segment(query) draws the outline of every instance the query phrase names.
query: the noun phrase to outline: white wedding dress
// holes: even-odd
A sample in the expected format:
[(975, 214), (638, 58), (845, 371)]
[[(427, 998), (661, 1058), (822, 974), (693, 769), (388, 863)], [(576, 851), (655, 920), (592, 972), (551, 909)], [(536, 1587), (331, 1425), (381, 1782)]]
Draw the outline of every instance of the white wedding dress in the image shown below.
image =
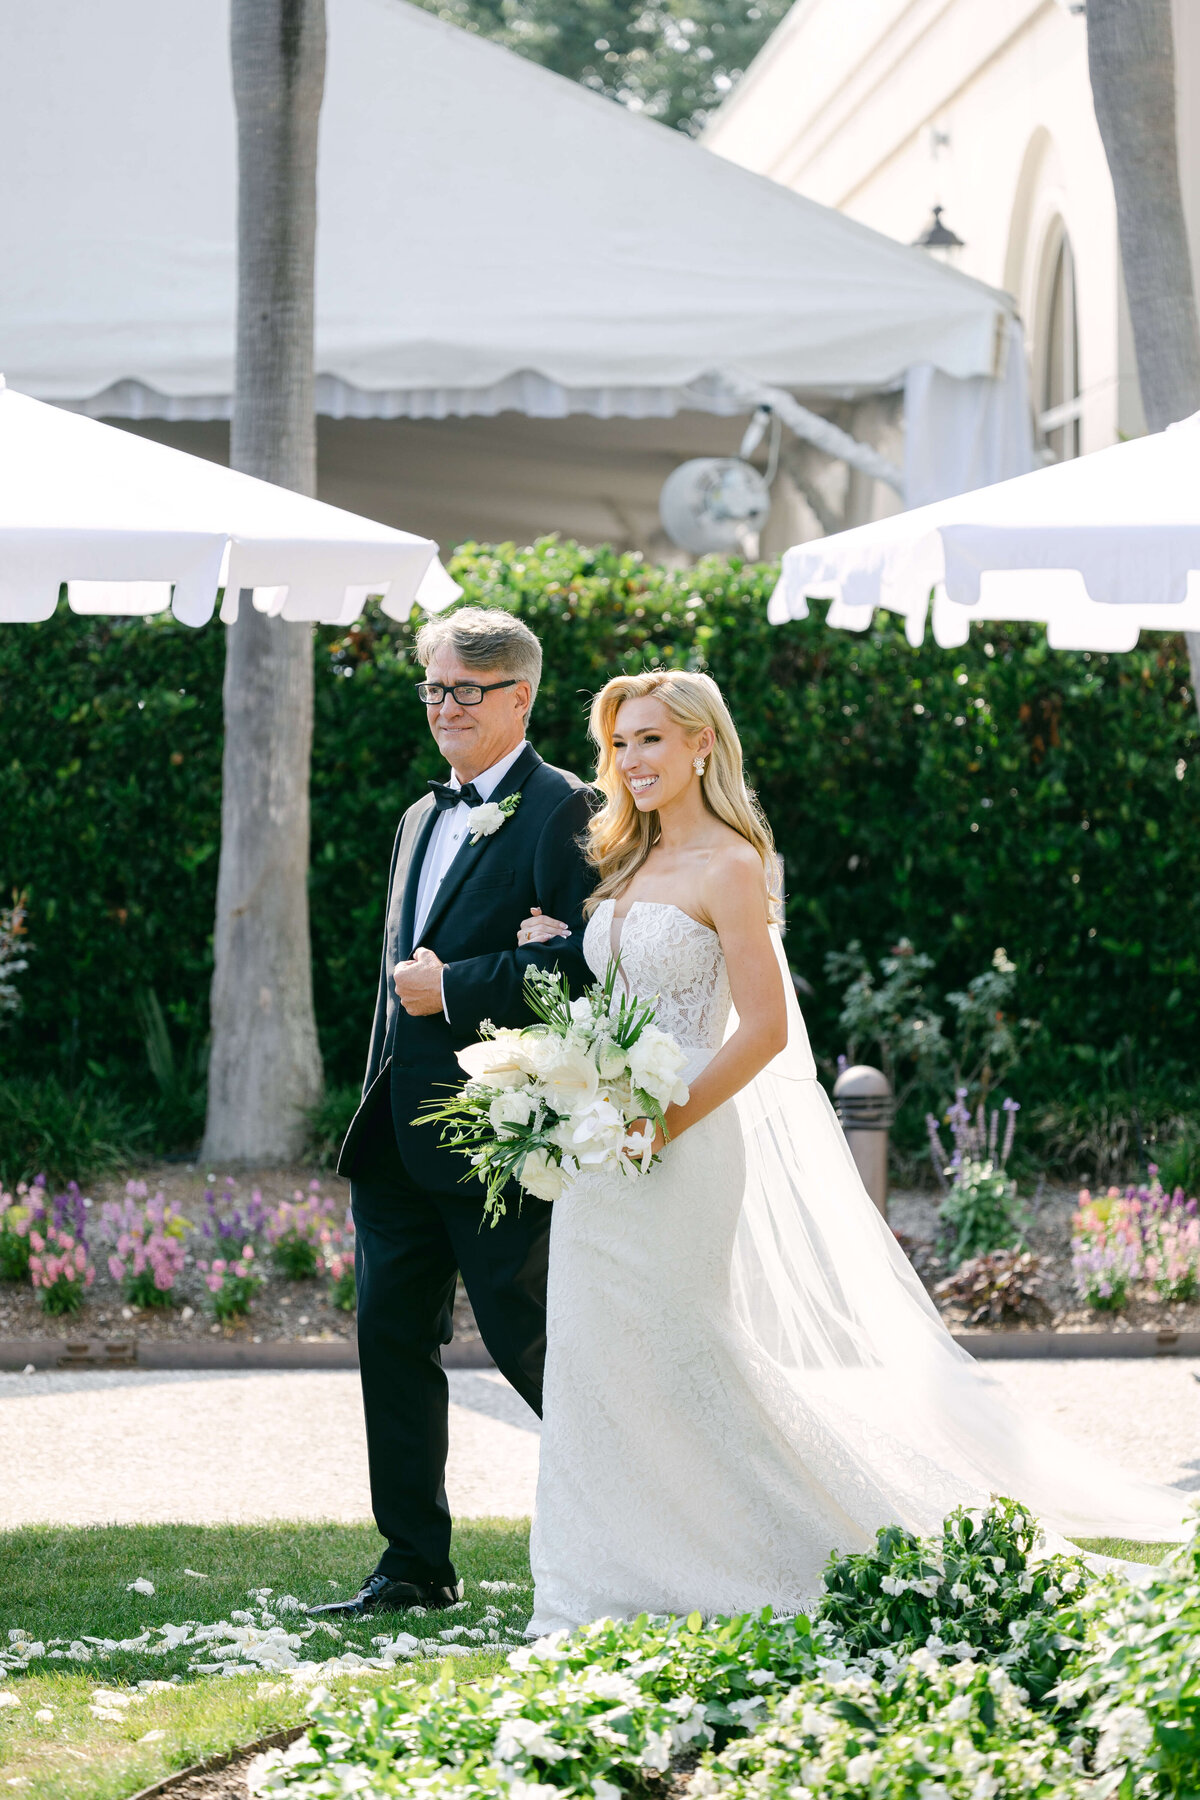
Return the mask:
[[(778, 942), (790, 1021), (788, 1049), (753, 1084), (666, 1147), (659, 1165), (639, 1180), (600, 1172), (581, 1175), (554, 1205), (550, 1250), (543, 1438), (531, 1553), (536, 1592), (531, 1634), (644, 1612), (803, 1610), (817, 1597), (829, 1553), (865, 1549), (889, 1522), (928, 1532), (956, 1505), (1008, 1493), (1030, 1505), (1052, 1529), (1075, 1536), (1182, 1537), (1184, 1497), (1128, 1476), (1011, 1413), (1001, 1393), (954, 1343), (862, 1185), (814, 1065)], [(634, 901), (620, 927), (621, 969), (631, 991), (656, 1002), (657, 1022), (689, 1050), (692, 1079), (736, 1024), (718, 936), (672, 904)], [(589, 966), (601, 976), (615, 950), (612, 900), (597, 906), (584, 939)]]

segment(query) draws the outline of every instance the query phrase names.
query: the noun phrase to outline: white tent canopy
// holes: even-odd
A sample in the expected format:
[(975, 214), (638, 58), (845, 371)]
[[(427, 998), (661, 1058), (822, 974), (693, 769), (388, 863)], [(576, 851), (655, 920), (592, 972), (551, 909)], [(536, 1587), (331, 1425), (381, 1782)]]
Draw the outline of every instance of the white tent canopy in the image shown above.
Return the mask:
[[(398, 0), (328, 0), (330, 50), (320, 146), (316, 361), (318, 410), (338, 418), (447, 418), (515, 410), (532, 416), (667, 417), (684, 408), (732, 415), (746, 410), (745, 382), (771, 383), (818, 402), (907, 387), (909, 501), (1030, 467), (1021, 339), (1008, 297), (712, 153), (681, 135)], [(103, 417), (203, 420), (229, 417), (234, 346), (236, 173), (227, 0), (0, 1), (0, 221), (7, 273), (0, 294), (0, 361), (13, 388)]]
[(361, 613), (367, 594), (382, 594), (385, 611), (406, 618), (415, 598), (436, 608), (458, 591), (437, 560), (435, 544), (11, 391), (0, 380), (0, 622), (33, 622), (52, 616), (65, 581), (70, 605), (77, 612), (147, 614), (171, 608), (181, 621), (198, 627), (212, 616), (219, 588), (225, 590), (221, 619), (236, 618), (240, 591), (252, 590), (257, 608), (295, 620), (350, 623)]
[(933, 631), (939, 645), (965, 644), (972, 621), (1027, 620), (1046, 622), (1050, 645), (1061, 650), (1132, 650), (1142, 629), (1200, 632), (1200, 414), (1164, 431), (789, 550), (769, 610), (773, 623), (807, 616), (809, 598), (833, 599), (826, 621), (844, 628), (866, 630), (877, 606), (905, 615), (910, 642), (921, 643), (932, 594)]

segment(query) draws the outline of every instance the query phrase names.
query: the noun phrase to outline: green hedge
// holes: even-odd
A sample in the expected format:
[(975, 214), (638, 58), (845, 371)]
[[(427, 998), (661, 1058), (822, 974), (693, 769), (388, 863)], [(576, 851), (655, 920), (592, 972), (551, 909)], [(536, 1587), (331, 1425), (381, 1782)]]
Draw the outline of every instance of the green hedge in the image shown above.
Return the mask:
[[(996, 625), (961, 650), (914, 649), (885, 617), (862, 636), (828, 630), (820, 617), (776, 629), (765, 622), (773, 569), (712, 562), (686, 573), (550, 540), (527, 550), (463, 548), (452, 566), (471, 600), (514, 607), (544, 639), (547, 672), (531, 735), (550, 760), (587, 770), (587, 699), (610, 672), (658, 662), (706, 666), (723, 685), (745, 740), (748, 763), (787, 862), (790, 961), (818, 990), (808, 1009), (818, 1054), (836, 1055), (838, 997), (823, 981), (823, 956), (857, 937), (876, 955), (903, 933), (934, 956), (947, 987), (978, 973), (1001, 943), (1021, 967), (1020, 1005), (1045, 1027), (1016, 1084), (1025, 1099), (1124, 1086), (1169, 1088), (1193, 1063), (1199, 988), (1200, 792), (1196, 720), (1181, 643), (1161, 637), (1128, 656), (1054, 654), (1038, 628)], [(0, 1033), (0, 1073), (55, 1074), (71, 1085), (88, 1075), (128, 1094), (146, 1090), (146, 1060), (135, 995), (153, 989), (181, 1048), (205, 1032), (219, 822), (222, 632), (151, 622), (75, 618), (63, 609), (49, 623), (0, 630), (0, 682), (5, 734), (0, 766), (0, 890), (29, 889), (31, 957), (23, 1017)], [(328, 1075), (334, 1084), (357, 1079), (371, 1014), (387, 858), (397, 816), (440, 765), (413, 694), (412, 630), (373, 616), (349, 633), (319, 632), (313, 777), (312, 908), (317, 1005)]]

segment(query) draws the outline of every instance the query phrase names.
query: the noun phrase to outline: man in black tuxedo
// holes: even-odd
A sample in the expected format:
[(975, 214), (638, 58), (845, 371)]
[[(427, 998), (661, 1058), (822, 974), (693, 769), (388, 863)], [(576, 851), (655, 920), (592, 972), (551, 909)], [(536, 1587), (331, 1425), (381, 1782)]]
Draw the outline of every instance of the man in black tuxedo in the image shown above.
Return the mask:
[[(582, 949), (583, 904), (595, 881), (581, 848), (592, 792), (576, 776), (545, 764), (524, 736), (541, 673), (541, 645), (525, 625), (501, 609), (467, 608), (429, 622), (418, 635), (417, 654), (427, 674), (417, 693), (452, 773), (403, 814), (391, 862), (380, 985), (362, 1100), (343, 1145), (338, 1172), (349, 1177), (356, 1239), (358, 1337), (374, 1517), (388, 1547), (356, 1596), (311, 1611), (352, 1615), (454, 1604), (460, 1589), (450, 1555), (451, 1522), (444, 1485), (448, 1403), (439, 1347), (450, 1341), (456, 1280), (460, 1270), (484, 1341), (505, 1377), (540, 1414), (545, 1344), (545, 1293), (550, 1207), (530, 1197), (519, 1208), (515, 1192), (495, 1228), (482, 1223), (483, 1186), (470, 1178), (463, 1157), (440, 1146), (438, 1126), (414, 1124), (423, 1103), (465, 1080), (454, 1053), (476, 1039), (481, 1020), (517, 1027), (532, 1020), (523, 1000), (523, 973), (532, 965), (563, 968), (577, 992), (589, 979)], [(518, 946), (518, 926), (536, 907), (572, 925), (571, 935), (546, 945)]]

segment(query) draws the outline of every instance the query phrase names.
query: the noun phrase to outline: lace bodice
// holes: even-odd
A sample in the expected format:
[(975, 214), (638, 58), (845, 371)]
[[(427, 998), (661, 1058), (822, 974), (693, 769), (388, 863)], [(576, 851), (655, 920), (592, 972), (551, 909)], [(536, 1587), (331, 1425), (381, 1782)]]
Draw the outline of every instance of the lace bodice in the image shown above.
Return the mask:
[[(732, 1003), (725, 962), (717, 933), (668, 902), (634, 901), (618, 928), (622, 972), (632, 994), (656, 1004), (656, 1024), (686, 1047), (716, 1050), (721, 1044)], [(587, 926), (584, 947), (589, 966), (598, 977), (603, 977), (612, 955), (614, 901), (606, 898), (596, 908)]]

